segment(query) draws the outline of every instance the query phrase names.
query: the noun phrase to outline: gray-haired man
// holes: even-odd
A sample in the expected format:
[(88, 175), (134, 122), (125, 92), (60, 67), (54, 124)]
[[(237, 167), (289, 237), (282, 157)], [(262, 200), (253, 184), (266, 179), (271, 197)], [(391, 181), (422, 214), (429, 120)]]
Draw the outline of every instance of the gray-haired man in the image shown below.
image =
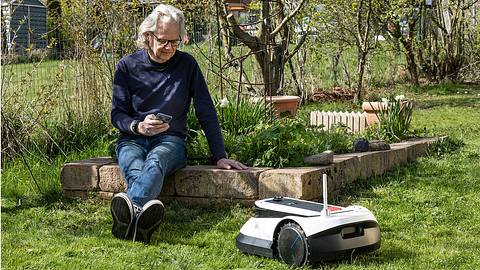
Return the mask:
[[(161, 191), (165, 177), (186, 165), (186, 152), (185, 139), (187, 134), (186, 123), (187, 114), (192, 100), (195, 108), (196, 115), (206, 135), (214, 161), (220, 169), (247, 169), (242, 163), (226, 158), (224, 144), (215, 109), (199, 66), (192, 56), (177, 49), (185, 35), (184, 16), (181, 11), (171, 6), (161, 4), (140, 24), (137, 45), (142, 50), (122, 58), (117, 65), (114, 78), (111, 117), (113, 125), (121, 131), (121, 135), (117, 143), (116, 152), (120, 169), (127, 183), (127, 193), (120, 193), (114, 196), (111, 203), (113, 222), (112, 232), (115, 237), (123, 239), (131, 238), (135, 241), (149, 242), (152, 234), (159, 226), (164, 214), (164, 206), (157, 198)], [(159, 113), (171, 115), (171, 122), (164, 122), (155, 115)]]

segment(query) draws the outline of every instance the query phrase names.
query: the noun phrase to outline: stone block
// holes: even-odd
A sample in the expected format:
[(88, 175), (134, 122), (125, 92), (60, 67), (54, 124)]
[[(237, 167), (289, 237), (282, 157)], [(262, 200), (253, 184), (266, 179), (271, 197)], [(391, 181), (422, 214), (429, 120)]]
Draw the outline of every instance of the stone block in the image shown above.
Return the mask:
[(114, 163), (116, 164), (111, 164), (102, 166), (99, 170), (99, 189), (104, 192), (110, 192), (114, 193), (125, 192), (127, 187), (124, 179), (120, 171), (118, 164)]
[(195, 197), (230, 198), (253, 199), (258, 198), (258, 175), (269, 168), (250, 168), (246, 170), (225, 170), (219, 169), (215, 166), (189, 166), (175, 173), (175, 187), (177, 196)]
[(294, 168), (274, 169), (263, 172), (260, 174), (259, 183), (259, 199), (262, 199), (277, 196), (281, 196), (309, 200), (319, 199), (322, 195), (322, 174), (326, 172), (329, 176), (328, 187), (330, 193), (332, 193), (335, 187), (336, 176), (331, 173), (332, 166), (324, 166), (320, 167), (310, 167)]
[(439, 138), (423, 138), (421, 139), (416, 139), (392, 144), (393, 149), (394, 148), (402, 148), (406, 151), (407, 155), (407, 162), (411, 162), (416, 161), (417, 157), (421, 156), (425, 154), (429, 145), (438, 139)]
[(406, 148), (404, 147), (399, 147), (395, 146), (397, 147), (391, 147), (391, 150), (387, 151), (389, 152), (388, 156), (387, 165), (388, 169), (391, 169), (397, 166), (405, 164), (408, 162), (408, 153)]
[(64, 188), (63, 192), (63, 196), (66, 198), (74, 198), (87, 199), (89, 194), (89, 192), (85, 190), (65, 190)]
[[(104, 192), (118, 193), (119, 192), (125, 192), (127, 187), (124, 179), (120, 171), (120, 169), (117, 163), (113, 163), (111, 164), (105, 165), (99, 168), (99, 189)], [(160, 196), (171, 196), (175, 194), (174, 176), (173, 175), (166, 178), (164, 182)]]
[(245, 199), (231, 198), (233, 199), (225, 198), (210, 198), (190, 197), (177, 196), (173, 197), (165, 197), (162, 202), (166, 202), (166, 205), (175, 201), (187, 206), (212, 206), (212, 204), (225, 205), (233, 205), (238, 204), (249, 207), (253, 206), (256, 199)]
[(386, 170), (386, 160), (384, 151), (377, 151), (375, 152), (355, 153), (358, 159), (359, 177), (365, 179), (372, 176), (379, 175), (383, 174)]
[(102, 165), (113, 163), (113, 160), (110, 158), (94, 158), (90, 159), (84, 160), (68, 163), (62, 167), (60, 177), (63, 189), (68, 190), (91, 190), (98, 189), (98, 185), (99, 177), (98, 170)]
[(358, 178), (359, 174), (358, 167), (359, 169), (359, 161), (357, 157), (350, 155), (343, 154), (339, 155), (335, 155), (334, 162), (333, 173), (337, 179), (337, 184), (339, 187), (347, 185), (353, 182)]
[(426, 141), (422, 141), (420, 142), (416, 142), (412, 143), (408, 150), (409, 161), (413, 162), (414, 161), (420, 156), (424, 155), (425, 154), (430, 143), (431, 142)]

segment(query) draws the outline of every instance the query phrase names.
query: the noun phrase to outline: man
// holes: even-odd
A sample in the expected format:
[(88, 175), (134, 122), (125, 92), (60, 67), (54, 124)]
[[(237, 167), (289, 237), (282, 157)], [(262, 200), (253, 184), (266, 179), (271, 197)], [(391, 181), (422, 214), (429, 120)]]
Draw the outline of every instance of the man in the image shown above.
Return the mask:
[[(111, 203), (111, 211), (113, 219), (112, 233), (115, 237), (148, 243), (152, 234), (158, 227), (164, 215), (164, 206), (157, 198), (161, 191), (165, 177), (186, 165), (186, 118), (192, 99), (195, 109), (196, 115), (206, 135), (213, 158), (219, 168), (228, 169), (247, 169), (242, 163), (226, 158), (224, 144), (215, 109), (202, 74), (196, 61), (191, 55), (177, 50), (182, 41), (181, 37), (185, 37), (184, 15), (181, 11), (171, 6), (161, 4), (139, 26), (137, 45), (142, 50), (122, 58), (117, 65), (114, 78), (111, 117), (113, 125), (121, 131), (121, 135), (117, 143), (116, 150), (119, 166), (127, 184), (127, 193), (120, 193), (114, 196)], [(159, 113), (170, 115), (172, 121), (162, 120), (155, 115)]]

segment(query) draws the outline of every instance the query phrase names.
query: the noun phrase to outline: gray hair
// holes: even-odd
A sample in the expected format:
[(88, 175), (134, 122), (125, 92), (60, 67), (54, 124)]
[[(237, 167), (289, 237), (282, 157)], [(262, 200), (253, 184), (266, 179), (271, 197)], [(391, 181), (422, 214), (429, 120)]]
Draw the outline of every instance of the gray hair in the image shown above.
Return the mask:
[(183, 12), (173, 6), (164, 4), (160, 4), (146, 17), (139, 27), (137, 39), (136, 44), (139, 49), (148, 49), (148, 41), (143, 33), (150, 32), (156, 32), (156, 27), (159, 17), (167, 17), (179, 24), (180, 32), (180, 36), (183, 40), (186, 32), (185, 27), (185, 20)]

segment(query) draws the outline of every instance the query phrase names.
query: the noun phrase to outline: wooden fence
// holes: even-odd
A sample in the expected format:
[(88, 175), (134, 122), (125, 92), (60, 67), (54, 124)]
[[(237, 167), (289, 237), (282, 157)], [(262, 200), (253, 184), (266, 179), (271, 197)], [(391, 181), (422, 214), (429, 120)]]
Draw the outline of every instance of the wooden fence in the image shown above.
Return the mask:
[(329, 130), (333, 128), (342, 126), (347, 128), (349, 133), (360, 133), (364, 131), (367, 126), (366, 117), (363, 112), (338, 112), (312, 111), (310, 114), (310, 124), (313, 126), (322, 126), (323, 130)]

